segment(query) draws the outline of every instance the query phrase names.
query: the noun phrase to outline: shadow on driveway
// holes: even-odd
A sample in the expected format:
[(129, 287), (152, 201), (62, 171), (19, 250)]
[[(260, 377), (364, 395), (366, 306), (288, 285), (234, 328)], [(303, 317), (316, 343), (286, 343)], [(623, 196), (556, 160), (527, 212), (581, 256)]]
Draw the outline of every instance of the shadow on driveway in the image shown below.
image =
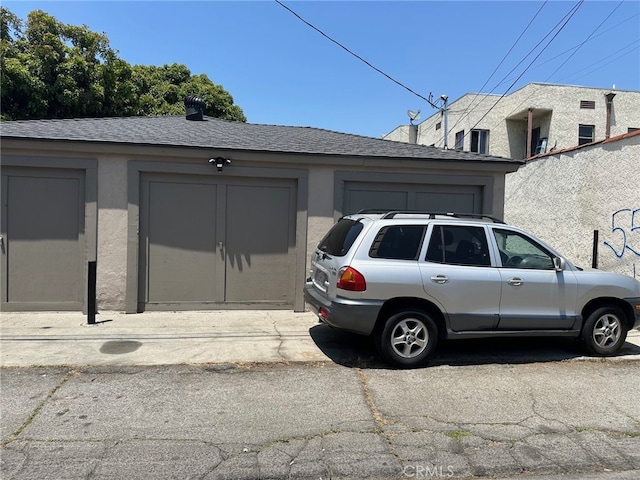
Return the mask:
[[(450, 340), (441, 340), (431, 359), (425, 366), (451, 365), (456, 366), (494, 364), (517, 364), (562, 361), (586, 356), (580, 341), (571, 338), (551, 337), (526, 337), (524, 338), (505, 338)], [(372, 338), (334, 329), (324, 324), (319, 324), (309, 329), (310, 336), (321, 351), (335, 363), (352, 368), (389, 368), (376, 352)], [(640, 355), (640, 348), (632, 343), (626, 342), (614, 358), (623, 359), (628, 356)]]

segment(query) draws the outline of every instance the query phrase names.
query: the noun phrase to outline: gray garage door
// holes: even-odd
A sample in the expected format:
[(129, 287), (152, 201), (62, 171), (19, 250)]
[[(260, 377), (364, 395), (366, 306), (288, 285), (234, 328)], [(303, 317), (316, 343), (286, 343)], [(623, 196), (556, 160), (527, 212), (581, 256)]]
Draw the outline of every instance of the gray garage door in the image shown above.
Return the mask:
[(84, 229), (84, 176), (82, 172), (41, 169), (36, 170), (3, 168), (2, 181), (2, 238), (0, 244), (2, 263), (2, 308), (9, 310), (81, 310), (84, 302), (84, 270), (85, 260)]
[(254, 306), (280, 308), (291, 308), (294, 302), (296, 186), (295, 181), (272, 179), (237, 179), (156, 174), (142, 175), (140, 215), (140, 254), (138, 310), (163, 309), (250, 308)]
[(472, 213), (482, 213), (482, 186), (454, 185), (404, 184), (389, 184), (370, 182), (345, 182), (344, 207), (343, 214), (354, 213), (363, 209), (402, 209), (441, 212)]

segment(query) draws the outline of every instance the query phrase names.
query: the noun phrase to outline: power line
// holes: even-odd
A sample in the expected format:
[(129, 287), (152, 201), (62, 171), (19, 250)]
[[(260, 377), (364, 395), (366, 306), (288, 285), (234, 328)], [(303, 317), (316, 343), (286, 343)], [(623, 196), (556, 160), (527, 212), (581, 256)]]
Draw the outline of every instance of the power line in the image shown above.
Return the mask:
[[(543, 62), (539, 63), (536, 67), (537, 68), (541, 67), (566, 54), (574, 51), (580, 48), (584, 44), (600, 36), (639, 16), (640, 14), (636, 14), (603, 31), (597, 35), (590, 35), (589, 38), (580, 44), (572, 47), (558, 54)], [(608, 60), (613, 55), (638, 42), (638, 39), (630, 44), (618, 50), (609, 56), (606, 60)], [(588, 67), (584, 68), (575, 73), (579, 73), (605, 60), (598, 61)], [(496, 88), (510, 80), (507, 80), (506, 77), (496, 86)], [(591, 72), (598, 70), (598, 69), (591, 70)], [(607, 18), (611, 16), (610, 14)], [(612, 62), (607, 62), (608, 64)], [(627, 55), (625, 54), (621, 56)]]
[[(638, 49), (640, 45), (640, 40), (635, 40), (635, 41), (616, 51), (609, 55), (607, 58), (593, 64), (574, 73), (573, 75), (577, 75), (586, 70), (590, 68), (591, 69), (586, 72), (582, 75), (577, 77), (570, 77), (572, 76), (563, 77), (563, 79), (570, 78), (576, 79), (576, 80), (599, 70), (610, 64), (615, 62), (629, 54)], [(594, 68), (590, 67), (594, 67), (602, 62), (603, 64)], [(606, 63), (603, 63), (606, 59)], [(628, 51), (624, 51), (628, 49)]]
[[(539, 68), (581, 47), (583, 44), (579, 44), (569, 48), (545, 61), (538, 63), (534, 69)], [(627, 22), (639, 16), (640, 14), (636, 14), (629, 17), (606, 30), (603, 31), (596, 35), (590, 37), (589, 42), (601, 36)], [(636, 39), (633, 43), (626, 46), (609, 55), (606, 59), (598, 61), (574, 73), (579, 73), (602, 62), (611, 58), (611, 56), (616, 54), (633, 44), (638, 43)], [(495, 88), (497, 88), (512, 80), (506, 78), (506, 75)], [(599, 70), (601, 67), (589, 71), (589, 73)], [(571, 77), (571, 75), (567, 75), (562, 79)], [(611, 63), (611, 61), (607, 61), (607, 65)], [(622, 55), (623, 56), (631, 52), (629, 52)]]
[(599, 25), (592, 32), (584, 41), (577, 46), (577, 47), (566, 60), (562, 63), (549, 75), (545, 81), (549, 81), (550, 78), (556, 73), (576, 54), (585, 43), (589, 41), (600, 28), (615, 12), (624, 2), (622, 0)]
[[(549, 46), (566, 26), (584, 2), (586, 0), (580, 0), (565, 17), (567, 19), (544, 47), (538, 54), (529, 64), (521, 74), (516, 78), (505, 92), (505, 93), (501, 95), (491, 108), (482, 116), (470, 130), (473, 130), (495, 107), (513, 87)], [(468, 135), (468, 131), (464, 136)]]
[(635, 13), (637, 14), (631, 16), (607, 29), (599, 33), (598, 35), (590, 36), (590, 38), (581, 44), (572, 47), (552, 57), (545, 61), (538, 64), (538, 68), (560, 57), (581, 47), (585, 43), (589, 41), (593, 40), (601, 36), (625, 23), (632, 20), (636, 17), (640, 16), (640, 13)]
[[(512, 68), (489, 93), (493, 93), (498, 86), (504, 83), (505, 79), (519, 67), (557, 28), (558, 30), (547, 44), (521, 74), (516, 78), (502, 95), (498, 99), (495, 103), (480, 119), (471, 129), (475, 128), (502, 99), (506, 95), (546, 49), (573, 16), (584, 1), (585, 0), (581, 0), (569, 10), (569, 11), (520, 61), (517, 65)], [(456, 123), (453, 128), (468, 116), (468, 113), (467, 116), (462, 116)], [(559, 27), (563, 21), (564, 23), (559, 29)], [(466, 138), (469, 132), (465, 133)]]
[[(585, 73), (586, 75), (605, 67), (607, 65), (616, 61), (632, 52), (639, 46), (635, 44), (640, 44), (640, 40), (637, 40), (623, 47), (612, 54), (618, 56), (611, 58), (611, 56), (606, 59), (609, 61), (602, 65)], [(507, 118), (511, 116), (520, 110), (522, 106), (529, 102), (534, 96), (539, 94), (539, 91), (533, 91), (529, 96), (524, 99), (513, 108), (505, 117)], [(492, 126), (491, 130), (499, 126), (502, 120), (498, 120), (500, 121)], [(624, 51), (630, 47), (634, 47), (629, 50), (629, 51), (616, 55), (619, 53)], [(587, 69), (585, 68), (576, 73), (579, 73)]]
[[(533, 17), (512, 45), (508, 52), (504, 55), (502, 59), (482, 86), (479, 90), (479, 92), (483, 92), (484, 88), (502, 65), (506, 59), (527, 31), (534, 21), (538, 16), (546, 4), (547, 4), (548, 0), (545, 0)], [(450, 129), (454, 129), (462, 119), (466, 117), (466, 110), (469, 110), (469, 115), (474, 111), (476, 107), (472, 107), (475, 101), (479, 97), (475, 97), (472, 101), (466, 108), (464, 112), (459, 119)], [(489, 93), (493, 93), (497, 87), (496, 85)]]
[[(497, 88), (505, 82), (508, 76), (512, 73), (557, 29), (554, 35), (507, 89), (473, 126), (470, 130), (474, 129), (498, 104), (533, 65), (566, 26), (571, 19), (586, 0), (579, 0), (559, 22), (528, 52), (516, 66), (511, 69), (489, 93), (493, 93)], [(431, 92), (428, 98), (420, 94), (374, 65), (308, 21), (280, 0), (273, 0), (292, 14), (302, 22), (377, 72), (412, 94), (423, 100), (436, 109), (442, 108), (433, 103)], [(603, 34), (611, 29), (594, 36), (597, 31), (616, 10), (622, 5), (623, 1), (618, 5), (582, 43), (554, 57), (554, 59), (572, 50), (571, 56), (556, 69), (550, 76), (554, 74), (567, 63), (570, 58), (588, 41)], [(549, 1), (545, 0), (525, 29), (519, 36), (483, 85), (481, 91), (485, 87), (529, 28), (542, 9)], [(466, 117), (476, 108), (471, 109), (474, 99), (450, 130), (454, 129)], [(629, 17), (625, 22), (631, 19)]]
[[(605, 67), (607, 65), (616, 61), (637, 49), (640, 42), (640, 40), (635, 40), (609, 55), (608, 57), (586, 67), (573, 74), (573, 75), (578, 74), (590, 68), (590, 70), (581, 76), (587, 75)], [(604, 31), (597, 35), (593, 35), (602, 25), (604, 21), (592, 32), (584, 42), (565, 51), (560, 54), (553, 57), (540, 65), (545, 64), (559, 57), (580, 47), (585, 43), (615, 28), (640, 14), (636, 14)], [(518, 104), (507, 116), (508, 117), (516, 112), (534, 96), (535, 92), (534, 92)], [(605, 20), (611, 17), (611, 16), (620, 5), (617, 5), (614, 9), (606, 18)], [(591, 68), (603, 62), (607, 62), (595, 68)], [(492, 127), (493, 128), (498, 126), (500, 122)], [(568, 76), (563, 78), (570, 78)]]
[(428, 98), (416, 92), (380, 69), (373, 65), (362, 57), (351, 50), (303, 18), (297, 13), (279, 0), (273, 0), (278, 4), (284, 8), (308, 26), (313, 29), (332, 42), (368, 66), (396, 84), (425, 101), (434, 108), (438, 109), (441, 108), (436, 105)]
[[(543, 49), (509, 87), (497, 100), (494, 104), (480, 119), (470, 130), (465, 133), (464, 137), (466, 138), (471, 130), (475, 128), (506, 95), (533, 64), (561, 31), (585, 0), (581, 0), (571, 8), (567, 14), (559, 21), (555, 25), (513, 68), (509, 71), (487, 95), (492, 94), (498, 87), (504, 83), (506, 78), (518, 68), (556, 29), (558, 29), (562, 22), (564, 23)], [(470, 115), (473, 109), (460, 116), (457, 121), (450, 130), (453, 130), (461, 122)], [(472, 99), (471, 105), (478, 98), (485, 94), (479, 93), (473, 101)], [(536, 14), (536, 17), (539, 13), (540, 9)], [(470, 110), (468, 106), (466, 110)]]

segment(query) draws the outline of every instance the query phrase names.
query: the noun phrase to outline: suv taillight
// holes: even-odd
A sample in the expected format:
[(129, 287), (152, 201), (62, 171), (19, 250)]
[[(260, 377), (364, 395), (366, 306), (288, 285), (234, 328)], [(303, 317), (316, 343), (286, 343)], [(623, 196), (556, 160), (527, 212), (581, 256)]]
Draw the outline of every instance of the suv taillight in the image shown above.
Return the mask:
[(337, 288), (352, 291), (366, 291), (366, 282), (364, 276), (359, 272), (351, 267), (347, 267), (342, 269), (341, 270), (339, 279), (337, 283)]

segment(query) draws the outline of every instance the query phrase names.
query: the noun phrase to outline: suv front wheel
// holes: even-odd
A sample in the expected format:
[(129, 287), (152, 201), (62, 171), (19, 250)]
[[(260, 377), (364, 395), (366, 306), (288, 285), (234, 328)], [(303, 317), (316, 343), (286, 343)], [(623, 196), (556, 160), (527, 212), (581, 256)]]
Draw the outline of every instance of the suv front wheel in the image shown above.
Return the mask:
[(435, 349), (438, 339), (438, 330), (435, 322), (425, 312), (415, 309), (409, 309), (395, 313), (388, 318), (376, 339), (379, 352), (385, 360), (394, 365), (405, 368), (418, 366), (424, 362)]
[(589, 315), (584, 325), (582, 338), (588, 352), (593, 355), (602, 356), (607, 356), (616, 353), (625, 341), (627, 332), (624, 313), (620, 308), (612, 305), (598, 308)]

